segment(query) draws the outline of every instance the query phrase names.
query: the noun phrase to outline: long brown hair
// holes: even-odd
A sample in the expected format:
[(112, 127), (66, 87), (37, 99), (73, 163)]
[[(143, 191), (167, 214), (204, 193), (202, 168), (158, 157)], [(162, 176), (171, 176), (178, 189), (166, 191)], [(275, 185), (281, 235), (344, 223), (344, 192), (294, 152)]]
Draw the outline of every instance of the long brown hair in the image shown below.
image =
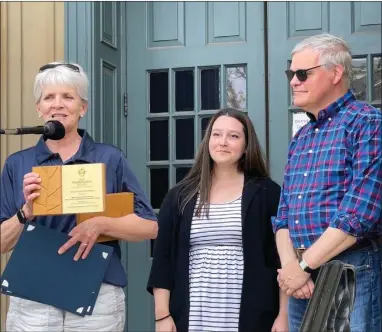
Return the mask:
[(245, 136), (246, 144), (245, 151), (239, 161), (239, 170), (243, 171), (245, 175), (256, 177), (267, 177), (269, 176), (260, 145), (252, 122), (246, 114), (238, 110), (230, 108), (226, 108), (217, 112), (210, 120), (196, 156), (194, 165), (184, 179), (177, 184), (180, 188), (179, 200), (180, 210), (183, 214), (186, 205), (195, 195), (199, 193), (199, 203), (195, 215), (200, 216), (202, 210), (206, 212), (207, 218), (209, 213), (209, 200), (212, 178), (213, 161), (209, 152), (209, 141), (214, 122), (221, 116), (227, 116), (232, 117), (241, 122)]

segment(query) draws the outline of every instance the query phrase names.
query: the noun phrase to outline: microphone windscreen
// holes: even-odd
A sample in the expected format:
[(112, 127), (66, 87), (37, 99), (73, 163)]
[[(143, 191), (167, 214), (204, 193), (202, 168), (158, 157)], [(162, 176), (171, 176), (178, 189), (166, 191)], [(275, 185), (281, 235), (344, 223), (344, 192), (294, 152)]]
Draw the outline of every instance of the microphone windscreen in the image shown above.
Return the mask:
[(58, 140), (62, 139), (65, 135), (65, 128), (61, 122), (59, 121), (52, 120), (47, 122), (46, 123), (44, 126), (45, 131), (44, 136), (48, 139), (54, 140)]

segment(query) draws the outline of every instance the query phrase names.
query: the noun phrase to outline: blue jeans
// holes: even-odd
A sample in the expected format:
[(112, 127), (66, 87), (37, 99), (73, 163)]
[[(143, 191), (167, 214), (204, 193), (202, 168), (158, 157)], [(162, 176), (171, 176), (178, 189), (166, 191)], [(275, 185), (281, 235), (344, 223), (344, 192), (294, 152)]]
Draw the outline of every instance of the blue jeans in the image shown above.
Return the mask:
[[(351, 332), (382, 332), (382, 249), (382, 245), (374, 244), (371, 246), (357, 251), (339, 254), (335, 259), (355, 266), (356, 270), (356, 293), (354, 307), (350, 320)], [(298, 332), (304, 316), (309, 300), (303, 300), (290, 297), (288, 306), (289, 332)]]

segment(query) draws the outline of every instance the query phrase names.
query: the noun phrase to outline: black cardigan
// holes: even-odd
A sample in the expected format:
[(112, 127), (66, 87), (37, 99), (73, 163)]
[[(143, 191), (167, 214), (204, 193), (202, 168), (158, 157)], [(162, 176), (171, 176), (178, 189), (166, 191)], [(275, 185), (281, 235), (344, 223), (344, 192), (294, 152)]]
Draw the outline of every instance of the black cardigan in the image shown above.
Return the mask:
[[(279, 288), (277, 282), (277, 269), (280, 265), (274, 238), (271, 221), (271, 217), (276, 215), (280, 194), (280, 187), (274, 182), (268, 178), (246, 178), (242, 196), (242, 217), (244, 266), (241, 303), (239, 321), (239, 332), (269, 332), (278, 313), (279, 307)], [(188, 203), (182, 216), (179, 211), (178, 196), (179, 189), (176, 185), (167, 194), (161, 207), (158, 219), (159, 225), (159, 231), (154, 247), (153, 261), (147, 287), (148, 292), (152, 293), (154, 288), (161, 288), (170, 290), (170, 311), (177, 328), (177, 332), (188, 332), (189, 306), (189, 246), (191, 222), (196, 201), (196, 196)]]

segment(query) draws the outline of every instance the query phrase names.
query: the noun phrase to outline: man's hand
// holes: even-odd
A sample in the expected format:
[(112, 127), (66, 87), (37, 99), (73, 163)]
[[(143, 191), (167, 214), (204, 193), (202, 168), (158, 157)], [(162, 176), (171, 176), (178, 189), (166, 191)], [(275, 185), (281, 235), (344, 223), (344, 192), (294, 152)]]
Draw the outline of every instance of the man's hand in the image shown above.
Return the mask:
[(68, 235), (72, 237), (63, 245), (58, 249), (58, 254), (62, 254), (74, 245), (80, 242), (79, 248), (74, 258), (75, 262), (80, 258), (84, 259), (87, 257), (101, 232), (101, 228), (102, 222), (105, 217), (94, 217), (86, 220), (72, 229)]
[(280, 287), (288, 296), (292, 295), (295, 291), (299, 289), (304, 285), (305, 285), (309, 278), (310, 278), (310, 274), (304, 272), (298, 263), (298, 260), (293, 260), (287, 264), (284, 268), (276, 270), (279, 274), (277, 279)]
[(306, 284), (301, 287), (301, 288), (296, 290), (293, 294), (292, 296), (298, 299), (309, 299), (312, 297), (314, 289), (314, 283), (311, 278), (309, 278)]

